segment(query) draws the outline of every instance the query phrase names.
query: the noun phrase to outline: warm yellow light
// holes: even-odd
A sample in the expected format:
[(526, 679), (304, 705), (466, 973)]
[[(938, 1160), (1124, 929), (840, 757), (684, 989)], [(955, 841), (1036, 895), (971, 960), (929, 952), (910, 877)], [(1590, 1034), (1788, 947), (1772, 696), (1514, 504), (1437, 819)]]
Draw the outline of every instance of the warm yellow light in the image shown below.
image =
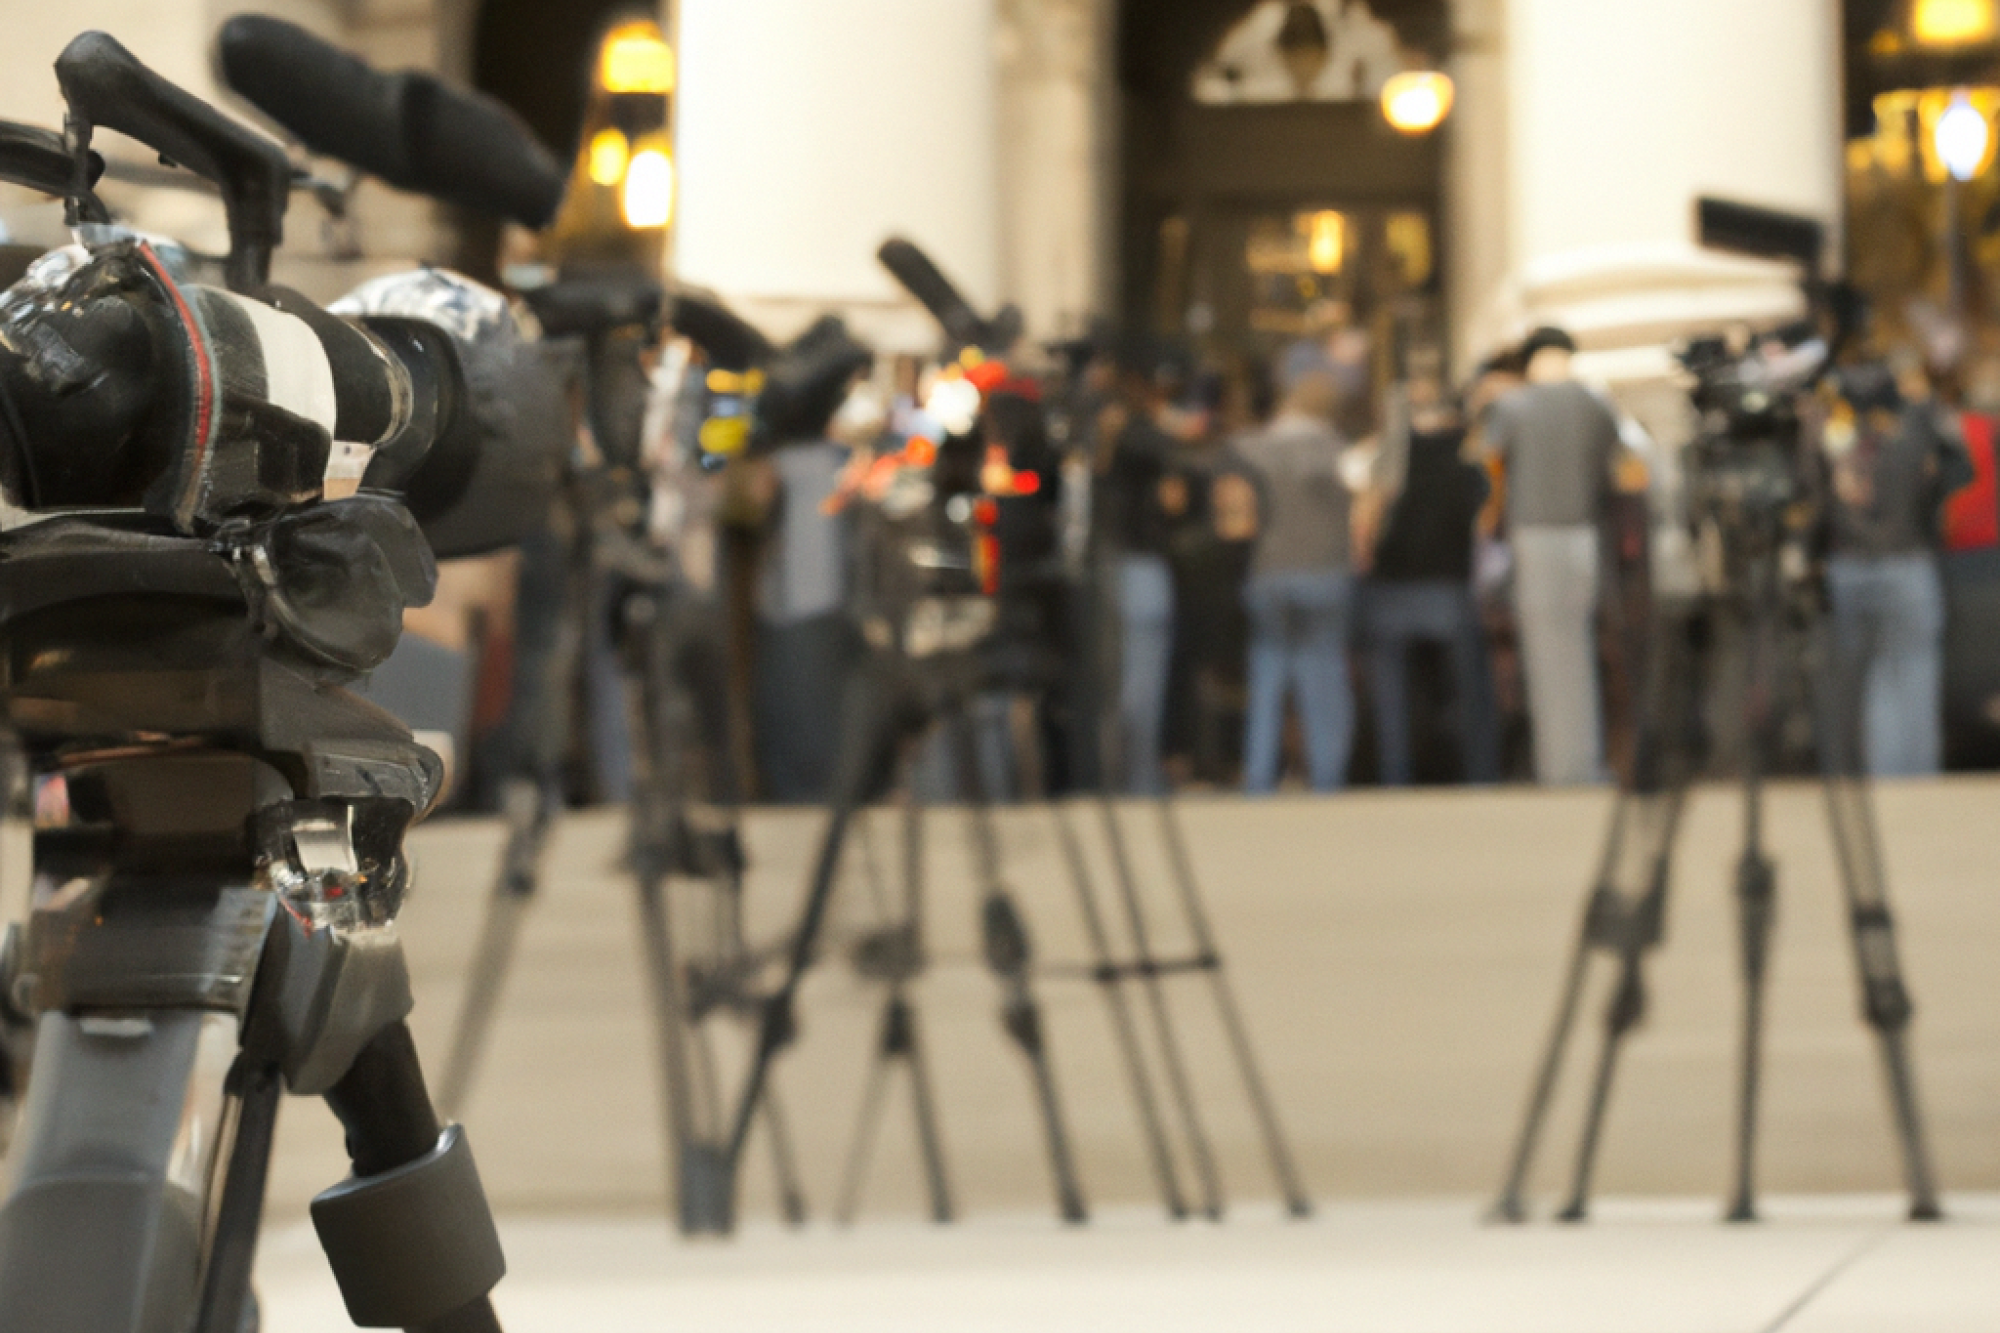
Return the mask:
[(666, 152), (658, 148), (645, 148), (632, 156), (624, 178), (622, 209), (625, 223), (632, 228), (664, 228), (671, 222), (674, 207), (675, 177), (673, 162)]
[(629, 145), (623, 133), (615, 128), (605, 128), (591, 138), (587, 152), (587, 168), (590, 179), (599, 186), (616, 186), (624, 178), (630, 155)]
[(1916, 0), (1912, 14), (1912, 32), (1918, 43), (1933, 46), (1961, 46), (1994, 41), (1996, 34), (1996, 13), (1994, 0)]
[(615, 94), (626, 93), (671, 94), (676, 82), (676, 63), (673, 50), (667, 43), (658, 25), (650, 21), (641, 20), (621, 25), (608, 34), (602, 47), (599, 65), (599, 80), (604, 90)]
[(1327, 210), (1311, 214), (1308, 230), (1308, 261), (1313, 271), (1322, 274), (1339, 273), (1344, 261), (1346, 230), (1346, 220), (1343, 213)]
[[(1864, 151), (1859, 155), (1850, 150), (1850, 165), (1862, 170), (1871, 167), (1895, 178), (1917, 176), (1932, 185), (1942, 184), (1953, 171), (1947, 159), (1966, 153), (1958, 167), (1977, 177), (1991, 169), (2000, 150), (2000, 138), (1989, 131), (2000, 118), (2000, 87), (1979, 86), (1968, 88), (1901, 89), (1877, 95), (1873, 102), (1877, 130), (1869, 139), (1856, 141)], [(1975, 155), (1948, 129), (1941, 140), (1940, 127), (1956, 104), (1965, 103), (1989, 129), (1981, 152)], [(1963, 112), (1956, 119), (1966, 121)]]
[(1428, 133), (1444, 121), (1452, 108), (1455, 92), (1451, 78), (1437, 71), (1408, 71), (1391, 77), (1384, 85), (1381, 96), (1381, 106), (1388, 123), (1399, 132), (1414, 135)]

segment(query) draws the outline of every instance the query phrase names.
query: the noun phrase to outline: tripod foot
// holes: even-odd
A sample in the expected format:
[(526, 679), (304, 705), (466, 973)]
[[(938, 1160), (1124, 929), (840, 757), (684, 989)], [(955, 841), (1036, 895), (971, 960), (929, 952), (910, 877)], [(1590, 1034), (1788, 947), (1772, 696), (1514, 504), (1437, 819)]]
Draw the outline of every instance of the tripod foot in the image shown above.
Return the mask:
[(1753, 1204), (1747, 1200), (1739, 1200), (1732, 1204), (1725, 1215), (1724, 1220), (1732, 1224), (1753, 1223), (1760, 1220)]
[(1524, 1202), (1518, 1195), (1510, 1194), (1497, 1199), (1485, 1216), (1486, 1221), (1493, 1224), (1521, 1224), (1528, 1220), (1528, 1211)]
[(1556, 1220), (1565, 1223), (1582, 1223), (1588, 1219), (1588, 1213), (1587, 1204), (1581, 1200), (1576, 1200), (1565, 1206), (1556, 1216)]
[(734, 1226), (733, 1167), (726, 1150), (715, 1145), (692, 1143), (683, 1148), (681, 1158), (679, 1217), (680, 1230), (686, 1235), (729, 1234)]
[(1915, 1222), (1939, 1222), (1944, 1220), (1944, 1214), (1939, 1203), (1933, 1197), (1913, 1201), (1909, 1209), (1908, 1220)]
[(1297, 1220), (1303, 1220), (1309, 1218), (1313, 1215), (1313, 1209), (1310, 1201), (1302, 1197), (1293, 1197), (1286, 1200), (1286, 1213), (1288, 1217)]

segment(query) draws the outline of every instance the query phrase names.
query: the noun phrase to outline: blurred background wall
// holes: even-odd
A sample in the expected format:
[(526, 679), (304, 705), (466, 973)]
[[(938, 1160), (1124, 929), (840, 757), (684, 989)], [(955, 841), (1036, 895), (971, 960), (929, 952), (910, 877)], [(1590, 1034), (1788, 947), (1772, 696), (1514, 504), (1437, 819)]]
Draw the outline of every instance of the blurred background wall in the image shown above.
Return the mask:
[[(901, 231), (928, 247), (981, 300), (1015, 299), (1044, 337), (1079, 332), (1095, 316), (1217, 337), (1251, 317), (1275, 337), (1286, 312), (1258, 306), (1244, 260), (1261, 228), (1337, 209), (1349, 220), (1348, 259), (1358, 270), (1380, 269), (1385, 248), (1427, 249), (1397, 283), (1359, 293), (1370, 304), (1430, 305), (1416, 316), (1463, 362), (1548, 317), (1576, 324), (1593, 350), (1658, 348), (1665, 336), (1734, 315), (1765, 315), (1792, 299), (1771, 270), (1705, 256), (1692, 244), (1690, 198), (1713, 191), (1839, 218), (1840, 176), (1840, 9), (1828, 0), (1319, 0), (1336, 70), (1350, 51), (1388, 51), (1411, 67), (1440, 67), (1455, 77), (1458, 104), (1440, 130), (1415, 140), (1387, 130), (1373, 104), (1381, 62), (1354, 54), (1356, 78), (1320, 76), (1311, 96), (1204, 105), (1196, 77), (1224, 57), (1255, 66), (1258, 12), (1287, 8), (1283, 0), (683, 0), (678, 14), (681, 201), (673, 253), (680, 274), (742, 303), (781, 332), (836, 304), (886, 343), (922, 342), (929, 334), (871, 261), (874, 244)], [(559, 152), (573, 151), (595, 35), (630, 10), (617, 0), (274, 0), (258, 7), (280, 12), (389, 66), (418, 66), (482, 86), (516, 106)], [(218, 0), (86, 0), (65, 6), (15, 6), (0, 69), (0, 115), (54, 125), (60, 119), (49, 63), (62, 44), (85, 26), (106, 27), (166, 75), (212, 94), (206, 54), (215, 26), (240, 6)], [(359, 231), (378, 263), (447, 258), (478, 268), (468, 230), (432, 206), (363, 187)], [(144, 223), (215, 246), (220, 226), (206, 200), (151, 193), (128, 201)], [(354, 266), (311, 257), (320, 223), (308, 208), (295, 212), (293, 266), (314, 287), (337, 285)]]

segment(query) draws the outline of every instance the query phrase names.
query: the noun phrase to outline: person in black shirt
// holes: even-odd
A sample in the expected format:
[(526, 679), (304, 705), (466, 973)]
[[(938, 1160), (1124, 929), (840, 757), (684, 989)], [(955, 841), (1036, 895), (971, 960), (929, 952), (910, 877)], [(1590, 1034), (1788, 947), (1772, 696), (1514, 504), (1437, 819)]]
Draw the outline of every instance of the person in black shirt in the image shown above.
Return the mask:
[(1464, 776), (1469, 782), (1492, 783), (1500, 778), (1497, 711), (1487, 655), (1471, 584), (1475, 524), (1490, 489), (1484, 469), (1462, 457), (1465, 430), (1433, 380), (1411, 384), (1411, 419), (1401, 477), (1373, 556), (1362, 604), (1382, 784), (1407, 785), (1412, 778), (1407, 659), (1412, 644), (1430, 642), (1441, 644), (1450, 659)]
[(1128, 370), (1123, 377), (1121, 399), (1099, 414), (1097, 455), (1099, 518), (1119, 621), (1117, 767), (1125, 789), (1136, 794), (1159, 794), (1167, 790), (1161, 750), (1172, 651), (1175, 602), (1172, 573), (1167, 554), (1170, 522), (1164, 499), (1174, 472), (1175, 440), (1157, 423), (1158, 394), (1148, 377)]

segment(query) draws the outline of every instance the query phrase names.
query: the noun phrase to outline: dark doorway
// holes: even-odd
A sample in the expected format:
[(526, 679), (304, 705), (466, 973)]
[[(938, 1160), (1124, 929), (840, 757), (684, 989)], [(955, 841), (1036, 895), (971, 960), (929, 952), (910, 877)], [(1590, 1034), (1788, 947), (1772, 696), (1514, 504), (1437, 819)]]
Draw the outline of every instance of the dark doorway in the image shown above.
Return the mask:
[[(561, 160), (570, 160), (576, 152), (590, 88), (591, 65), (604, 32), (617, 20), (628, 16), (661, 17), (661, 8), (625, 0), (485, 0), (479, 7), (472, 34), (471, 78), (474, 86), (507, 104)], [(499, 236), (498, 224), (468, 215), (458, 219), (462, 245), (458, 265), (472, 275), (489, 281), (494, 279)]]
[[(1193, 94), (1195, 72), (1255, 6), (1254, 0), (1126, 0), (1119, 19), (1118, 66), (1123, 100), (1121, 306), (1126, 325), (1189, 343), (1221, 362), (1262, 361), (1304, 331), (1314, 307), (1337, 301), (1380, 334), (1376, 343), (1393, 359), (1400, 344), (1441, 335), (1440, 135), (1408, 138), (1388, 128), (1373, 100), (1291, 100), (1207, 105)], [(1449, 24), (1445, 0), (1372, 0), (1366, 5), (1410, 60), (1434, 65), (1447, 53)], [(1346, 0), (1335, 12), (1364, 9), (1362, 0)]]

